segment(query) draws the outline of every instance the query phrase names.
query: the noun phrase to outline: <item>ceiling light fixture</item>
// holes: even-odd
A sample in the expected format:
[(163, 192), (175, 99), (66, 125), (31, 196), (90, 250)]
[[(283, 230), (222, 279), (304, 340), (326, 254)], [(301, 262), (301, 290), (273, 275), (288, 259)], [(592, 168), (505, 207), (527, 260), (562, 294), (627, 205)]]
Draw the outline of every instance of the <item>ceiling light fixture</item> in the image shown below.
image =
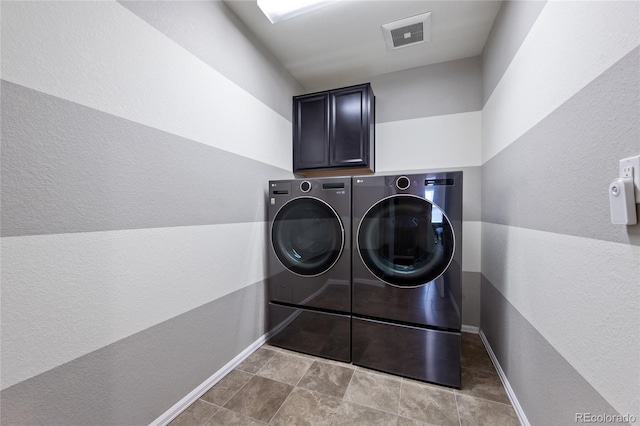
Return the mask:
[(340, 0), (257, 0), (257, 5), (267, 17), (271, 23), (279, 22), (323, 7), (336, 2)]

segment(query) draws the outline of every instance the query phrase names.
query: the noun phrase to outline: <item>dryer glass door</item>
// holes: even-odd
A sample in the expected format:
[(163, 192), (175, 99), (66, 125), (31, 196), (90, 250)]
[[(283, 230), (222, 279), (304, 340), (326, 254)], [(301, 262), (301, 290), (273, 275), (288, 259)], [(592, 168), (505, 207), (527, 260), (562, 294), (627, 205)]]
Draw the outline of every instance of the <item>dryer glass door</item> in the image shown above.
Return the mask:
[(381, 200), (367, 211), (363, 217), (359, 226), (357, 236), (358, 251), (363, 262), (373, 274), (386, 283), (400, 287), (415, 287), (431, 282), (443, 274), (453, 259), (455, 248), (454, 232), (448, 218), (438, 206), (423, 198), (411, 195), (396, 195)]
[(319, 199), (311, 197), (300, 197), (287, 202), (277, 213), (273, 221), (271, 233), (272, 246), (277, 257), (286, 268), (299, 275), (310, 276), (320, 275), (330, 269), (339, 258), (344, 247), (344, 229), (337, 213), (330, 205)]

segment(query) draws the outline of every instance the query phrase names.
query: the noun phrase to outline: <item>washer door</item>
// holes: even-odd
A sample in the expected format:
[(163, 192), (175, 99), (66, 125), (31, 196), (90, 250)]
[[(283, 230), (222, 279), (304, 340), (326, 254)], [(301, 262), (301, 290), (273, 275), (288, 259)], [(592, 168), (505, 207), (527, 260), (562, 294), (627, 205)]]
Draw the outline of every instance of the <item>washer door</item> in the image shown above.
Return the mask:
[(313, 197), (300, 197), (287, 202), (277, 213), (273, 221), (271, 233), (272, 246), (279, 261), (289, 270), (299, 275), (310, 276), (320, 275), (328, 270), (337, 262), (344, 248), (344, 229), (341, 221), (335, 210), (325, 202)]
[(400, 287), (415, 287), (431, 282), (443, 274), (451, 262), (455, 251), (455, 242), (453, 228), (448, 218), (438, 206), (421, 197), (409, 195), (396, 195), (384, 199), (372, 206), (364, 215), (358, 229), (357, 238), (358, 250), (362, 260), (370, 272), (386, 283)]

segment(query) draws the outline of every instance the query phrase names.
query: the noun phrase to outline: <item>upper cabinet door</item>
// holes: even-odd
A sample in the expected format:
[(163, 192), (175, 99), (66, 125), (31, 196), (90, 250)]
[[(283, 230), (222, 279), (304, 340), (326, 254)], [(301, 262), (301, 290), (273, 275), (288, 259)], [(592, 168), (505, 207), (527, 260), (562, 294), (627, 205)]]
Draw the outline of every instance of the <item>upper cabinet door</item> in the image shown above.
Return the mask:
[(349, 167), (357, 167), (368, 166), (369, 132), (369, 93), (366, 86), (357, 86), (357, 87), (335, 90), (330, 92), (331, 112), (330, 143), (330, 166)]
[(355, 86), (294, 97), (293, 120), (293, 171), (305, 175), (317, 175), (365, 173), (374, 171), (375, 114), (374, 96), (369, 83)]
[(330, 112), (329, 97), (328, 93), (295, 97), (294, 102), (294, 120), (293, 151), (294, 171), (300, 170), (324, 168), (329, 166), (329, 128)]

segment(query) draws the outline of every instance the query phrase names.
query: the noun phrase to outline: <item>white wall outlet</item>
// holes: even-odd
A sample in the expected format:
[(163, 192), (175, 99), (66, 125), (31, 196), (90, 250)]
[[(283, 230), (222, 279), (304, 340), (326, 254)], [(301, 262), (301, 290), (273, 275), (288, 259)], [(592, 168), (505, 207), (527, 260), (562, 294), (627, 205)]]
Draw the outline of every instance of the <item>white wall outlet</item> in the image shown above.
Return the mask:
[(636, 203), (640, 203), (640, 155), (626, 158), (620, 160), (619, 165), (620, 178), (632, 178), (635, 189), (635, 199)]

